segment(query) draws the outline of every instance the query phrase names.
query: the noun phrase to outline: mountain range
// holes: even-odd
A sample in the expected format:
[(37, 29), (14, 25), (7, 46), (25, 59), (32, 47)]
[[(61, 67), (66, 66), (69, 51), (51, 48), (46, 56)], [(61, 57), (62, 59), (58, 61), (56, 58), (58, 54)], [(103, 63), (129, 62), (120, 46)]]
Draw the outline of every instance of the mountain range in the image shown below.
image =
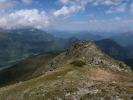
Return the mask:
[[(1, 32), (0, 41), (0, 60), (1, 64), (0, 77), (0, 100), (8, 100), (6, 99), (14, 100), (61, 100), (89, 100), (112, 100), (112, 99), (116, 100), (120, 99), (127, 100), (132, 100), (133, 86), (133, 75), (132, 71), (133, 59), (132, 45), (122, 45), (111, 37), (107, 38), (97, 35), (88, 34), (88, 33), (73, 35), (69, 37), (60, 37), (41, 30), (29, 28), (23, 29), (5, 31), (5, 30)], [(8, 64), (10, 66), (4, 66)]]
[(89, 32), (85, 31), (48, 31), (48, 33), (56, 37), (61, 38), (67, 39), (70, 38), (74, 37), (80, 40), (95, 40), (95, 41), (99, 40), (104, 39), (104, 36), (103, 36)]
[(66, 32), (56, 31), (52, 33), (50, 31), (50, 33), (40, 30), (32, 28), (23, 28), (25, 29), (7, 30), (1, 30), (0, 39), (0, 65), (2, 70), (3, 67), (8, 67), (24, 59), (33, 55), (37, 55), (41, 53), (43, 53), (57, 51), (59, 52), (64, 50), (68, 48), (74, 43), (84, 40), (91, 40), (96, 41), (97, 46), (104, 52), (111, 56), (112, 57), (118, 60), (121, 60), (128, 64), (128, 62), (130, 62), (129, 65), (133, 65), (131, 64), (133, 57), (133, 50), (132, 52), (133, 45), (131, 41), (132, 37), (132, 34), (128, 33), (129, 34), (124, 33), (126, 34), (123, 33), (124, 38), (121, 38), (121, 35), (117, 34), (115, 35), (117, 36), (113, 36), (106, 38), (102, 36), (94, 34), (87, 32)]
[(133, 45), (133, 41), (132, 43), (133, 39), (133, 35), (132, 32), (126, 32), (124, 33), (119, 33), (111, 37), (110, 38), (122, 46), (124, 46), (124, 47)]
[[(0, 98), (3, 100), (8, 100), (6, 99), (15, 100), (19, 100), (17, 99), (26, 100), (57, 100), (61, 99), (70, 100), (76, 99), (77, 100), (81, 99), (82, 100), (100, 100), (98, 99), (108, 100), (112, 99), (117, 100), (119, 99), (132, 100), (133, 86), (133, 76), (132, 71), (129, 66), (128, 66), (122, 62), (113, 59), (104, 53), (96, 46), (95, 42), (89, 41), (84, 41), (82, 42), (78, 42), (73, 45), (68, 49), (61, 53), (49, 54), (45, 55), (35, 56), (32, 58), (27, 59), (21, 62), (14, 66), (14, 68), (9, 70), (4, 69), (4, 74), (6, 71), (10, 75), (14, 74), (15, 75), (18, 71), (18, 75), (22, 75), (21, 76), (11, 77), (6, 74), (5, 75), (6, 78), (10, 77), (12, 79), (10, 80), (3, 80), (6, 82), (12, 82), (8, 86), (0, 88)], [(19, 74), (20, 69), (23, 73), (23, 75)], [(3, 75), (2, 71), (1, 73), (0, 71), (0, 76)]]
[(19, 29), (15, 30), (5, 31), (0, 32), (0, 66), (6, 66), (12, 64), (33, 55), (37, 55), (37, 54), (49, 52), (54, 51), (60, 51), (64, 50), (64, 49), (69, 47), (69, 44), (71, 44), (77, 41), (77, 39), (76, 38), (72, 38), (66, 39), (56, 38), (53, 36), (49, 34), (44, 31), (43, 31), (36, 29), (29, 28), (25, 29)]

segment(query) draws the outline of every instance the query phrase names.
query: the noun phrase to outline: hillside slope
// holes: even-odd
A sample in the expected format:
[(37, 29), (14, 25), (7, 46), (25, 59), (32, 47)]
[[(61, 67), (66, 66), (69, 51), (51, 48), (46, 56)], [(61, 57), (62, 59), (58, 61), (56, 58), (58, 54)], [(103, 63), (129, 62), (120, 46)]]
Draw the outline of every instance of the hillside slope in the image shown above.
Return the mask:
[[(40, 68), (46, 64), (48, 64), (48, 62), (54, 58), (58, 53), (45, 53), (47, 54), (43, 54), (31, 57), (24, 60), (8, 68), (2, 69), (4, 70), (0, 70), (0, 86), (4, 86), (15, 83), (20, 81), (24, 81), (38, 76), (42, 74), (38, 71), (35, 70), (40, 69), (42, 69)], [(37, 73), (34, 73), (35, 72)]]
[(126, 46), (133, 45), (132, 40), (133, 42), (133, 36), (132, 32), (125, 32), (127, 33), (123, 33), (117, 34), (111, 37), (110, 38), (118, 43), (123, 46)]
[(116, 42), (110, 39), (104, 39), (102, 40), (96, 41), (97, 46), (104, 52), (110, 56), (116, 59), (123, 59), (127, 57), (127, 53), (129, 53), (126, 49), (125, 47), (124, 49), (124, 47), (120, 45)]
[(9, 99), (10, 100), (19, 100), (17, 99), (26, 100), (79, 100), (110, 100), (116, 100), (120, 99), (127, 100), (132, 100), (133, 96), (133, 75), (131, 70), (128, 66), (121, 62), (115, 60), (104, 54), (96, 47), (95, 43), (94, 43), (90, 41), (83, 41), (85, 42), (81, 42), (74, 45), (69, 49), (57, 56), (53, 59), (46, 65), (42, 66), (42, 67), (35, 71), (42, 73), (43, 75), (40, 76), (24, 82), (20, 82), (13, 85), (8, 86), (1, 88), (0, 89), (0, 99), (5, 100)]

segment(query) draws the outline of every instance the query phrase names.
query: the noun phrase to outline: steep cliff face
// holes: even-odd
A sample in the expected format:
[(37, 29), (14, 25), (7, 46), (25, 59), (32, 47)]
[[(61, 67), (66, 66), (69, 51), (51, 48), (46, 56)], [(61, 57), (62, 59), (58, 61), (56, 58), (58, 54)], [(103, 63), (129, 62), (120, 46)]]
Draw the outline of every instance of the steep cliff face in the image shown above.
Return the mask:
[(71, 48), (60, 54), (47, 63), (46, 63), (37, 69), (34, 73), (41, 73), (42, 75), (38, 77), (24, 82), (20, 82), (6, 87), (0, 88), (0, 99), (5, 100), (9, 99), (12, 100), (19, 100), (17, 99), (26, 100), (79, 100), (119, 100), (117, 99), (124, 100), (132, 100), (133, 98), (133, 75), (131, 70), (128, 66), (121, 62), (115, 60), (106, 55), (100, 51), (97, 47), (94, 42), (88, 41), (82, 41), (84, 42), (77, 43), (71, 47)]

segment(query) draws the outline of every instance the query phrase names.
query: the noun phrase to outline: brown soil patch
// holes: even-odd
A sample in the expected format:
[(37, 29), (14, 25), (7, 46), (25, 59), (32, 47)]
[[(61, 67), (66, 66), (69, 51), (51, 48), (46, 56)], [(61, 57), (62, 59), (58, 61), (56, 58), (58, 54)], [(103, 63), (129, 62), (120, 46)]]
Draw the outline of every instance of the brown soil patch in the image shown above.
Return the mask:
[(93, 68), (88, 71), (90, 72), (87, 72), (89, 79), (100, 81), (109, 82), (107, 81), (112, 81), (123, 82), (132, 81), (133, 79), (131, 79), (131, 75), (129, 78), (128, 74), (124, 73), (126, 74), (122, 74), (118, 72), (114, 72), (110, 70), (108, 70), (97, 68)]

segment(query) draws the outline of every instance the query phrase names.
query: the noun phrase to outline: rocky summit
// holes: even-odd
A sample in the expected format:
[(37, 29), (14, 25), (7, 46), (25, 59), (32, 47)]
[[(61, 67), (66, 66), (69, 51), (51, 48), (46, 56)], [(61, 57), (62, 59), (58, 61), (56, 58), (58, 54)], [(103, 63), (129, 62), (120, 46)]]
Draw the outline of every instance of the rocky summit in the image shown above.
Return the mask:
[(101, 52), (101, 50), (96, 46), (94, 42), (90, 41), (82, 41), (84, 42), (77, 43), (73, 45), (70, 49), (68, 49), (64, 52), (58, 55), (46, 63), (46, 62), (37, 68), (33, 73), (40, 73), (40, 76), (30, 79), (26, 81), (22, 81), (5, 87), (0, 88), (0, 99), (3, 100), (133, 100), (133, 75), (132, 71), (129, 66), (128, 66), (122, 62), (113, 59), (107, 55)]
[(73, 62), (77, 62), (77, 61), (85, 63), (85, 65), (90, 66), (110, 69), (118, 71), (131, 71), (129, 67), (125, 64), (123, 62), (117, 61), (115, 60), (103, 53), (101, 51), (96, 45), (93, 41), (84, 41), (82, 42), (74, 44), (70, 49), (69, 49), (59, 55), (52, 60), (50, 65), (52, 66), (48, 68), (56, 67), (54, 68), (60, 67), (65, 65), (63, 64), (71, 64)]

